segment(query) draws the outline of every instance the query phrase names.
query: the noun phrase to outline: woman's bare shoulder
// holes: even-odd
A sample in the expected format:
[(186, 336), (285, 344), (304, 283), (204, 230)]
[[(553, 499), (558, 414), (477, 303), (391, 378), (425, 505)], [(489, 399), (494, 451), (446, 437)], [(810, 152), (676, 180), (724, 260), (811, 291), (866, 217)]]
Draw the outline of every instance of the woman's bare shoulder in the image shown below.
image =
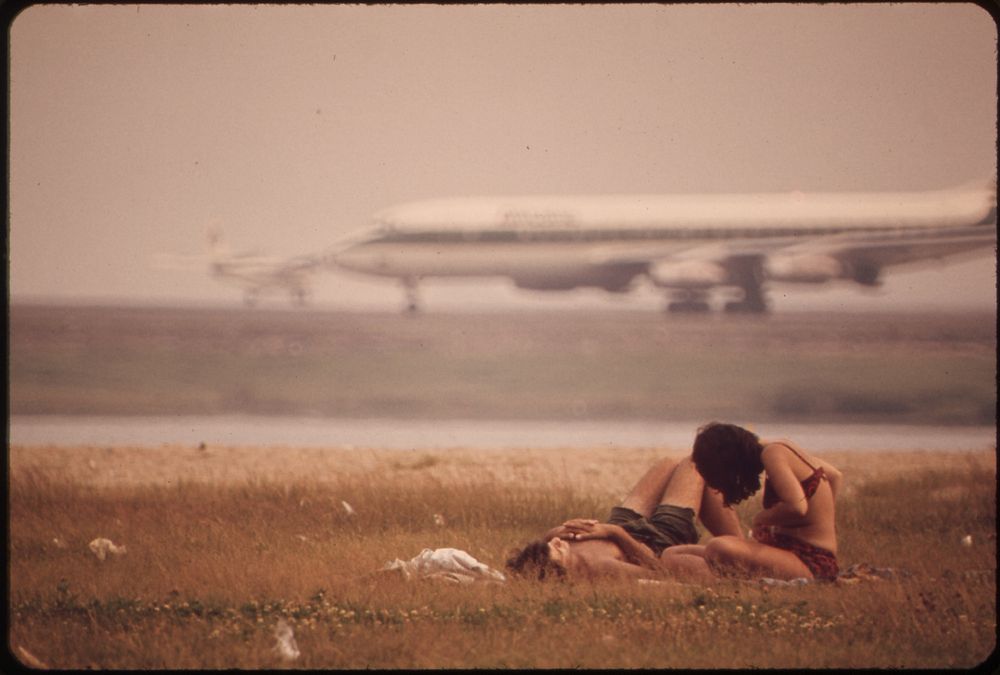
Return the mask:
[(760, 439), (762, 450), (762, 458), (763, 454), (778, 455), (791, 454), (792, 448), (801, 452), (800, 448), (789, 440), (783, 439)]
[(827, 471), (841, 473), (831, 463), (815, 455), (793, 441), (786, 439), (769, 439), (761, 441), (764, 451), (762, 454), (762, 460), (765, 453), (770, 455), (788, 458), (795, 454), (809, 463), (814, 466), (823, 466)]

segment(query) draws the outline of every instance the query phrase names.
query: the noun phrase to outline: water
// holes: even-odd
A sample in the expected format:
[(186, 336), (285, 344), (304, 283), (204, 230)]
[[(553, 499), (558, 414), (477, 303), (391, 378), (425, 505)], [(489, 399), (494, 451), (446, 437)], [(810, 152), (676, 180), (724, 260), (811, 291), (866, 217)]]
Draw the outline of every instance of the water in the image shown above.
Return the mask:
[[(530, 447), (534, 448), (624, 446), (690, 447), (699, 422), (587, 421), (413, 420), (226, 416), (108, 417), (48, 416), (14, 416), (9, 423), (9, 443), (19, 445), (61, 445), (158, 446), (162, 444), (277, 445), (296, 447), (371, 447), (397, 449), (465, 447), (484, 448)], [(953, 427), (839, 424), (759, 424), (753, 429), (762, 437), (787, 437), (814, 451), (851, 450), (870, 452), (882, 450), (947, 450), (951, 451), (996, 449), (996, 427)]]

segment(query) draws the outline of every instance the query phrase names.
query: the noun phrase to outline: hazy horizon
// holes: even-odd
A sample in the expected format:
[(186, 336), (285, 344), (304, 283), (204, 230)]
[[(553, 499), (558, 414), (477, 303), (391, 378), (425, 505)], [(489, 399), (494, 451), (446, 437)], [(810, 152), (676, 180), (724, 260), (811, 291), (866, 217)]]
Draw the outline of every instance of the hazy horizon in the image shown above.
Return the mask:
[[(18, 15), (10, 30), (9, 294), (12, 301), (230, 306), (241, 303), (241, 291), (210, 279), (206, 268), (158, 269), (157, 255), (203, 253), (207, 226), (219, 226), (235, 250), (254, 249), (281, 257), (316, 252), (367, 224), (374, 211), (413, 199), (479, 194), (924, 190), (946, 187), (996, 175), (996, 29), (989, 14), (974, 4), (903, 4), (860, 5), (317, 5), (35, 5)], [(775, 310), (877, 311), (920, 309), (996, 309), (995, 254), (921, 271), (888, 272), (876, 292), (841, 283), (823, 288), (768, 287)], [(592, 291), (540, 295), (492, 282), (426, 282), (421, 293), (426, 309), (591, 307), (657, 309), (664, 304), (663, 292), (644, 286), (625, 298)], [(326, 271), (315, 278), (313, 301), (317, 307), (397, 310), (404, 300), (396, 283)], [(273, 296), (265, 306), (287, 306), (286, 297)]]

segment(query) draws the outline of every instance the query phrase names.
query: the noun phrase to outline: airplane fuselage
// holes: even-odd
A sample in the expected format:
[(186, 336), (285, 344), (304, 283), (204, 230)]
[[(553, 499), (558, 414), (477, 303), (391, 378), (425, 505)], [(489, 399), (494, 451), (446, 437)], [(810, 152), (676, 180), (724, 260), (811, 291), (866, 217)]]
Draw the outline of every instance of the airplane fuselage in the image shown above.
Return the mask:
[(402, 205), (378, 213), (369, 235), (336, 255), (335, 262), (342, 267), (371, 274), (410, 279), (429, 277), (509, 277), (522, 287), (554, 290), (589, 285), (620, 292), (637, 274), (646, 273), (664, 287), (699, 288), (734, 282), (725, 267), (704, 260), (704, 251), (723, 246), (730, 256), (765, 256), (789, 249), (792, 256), (777, 254), (767, 271), (773, 280), (817, 282), (849, 274), (840, 261), (794, 250), (798, 242), (821, 240), (896, 248), (933, 242), (946, 254), (977, 248), (995, 238), (995, 198), (990, 190), (984, 188), (913, 193), (880, 193), (645, 195), (533, 197), (480, 197), (421, 201)]

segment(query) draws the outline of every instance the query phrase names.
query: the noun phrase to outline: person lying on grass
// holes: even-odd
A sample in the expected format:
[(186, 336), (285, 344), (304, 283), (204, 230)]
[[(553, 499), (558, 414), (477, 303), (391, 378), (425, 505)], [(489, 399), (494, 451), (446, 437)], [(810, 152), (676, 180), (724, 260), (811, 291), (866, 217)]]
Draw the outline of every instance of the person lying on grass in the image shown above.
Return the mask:
[(644, 474), (619, 506), (613, 507), (607, 522), (581, 518), (572, 519), (550, 530), (541, 538), (513, 551), (505, 567), (519, 576), (535, 575), (539, 580), (551, 575), (582, 577), (612, 576), (642, 578), (675, 577), (705, 579), (713, 576), (702, 557), (696, 556), (666, 557), (663, 552), (673, 546), (696, 543), (699, 537), (694, 525), (697, 517), (713, 535), (725, 535), (738, 539), (742, 536), (736, 512), (724, 506), (721, 493), (705, 488), (705, 482), (689, 457), (678, 462), (668, 459), (660, 460)]
[(700, 558), (718, 574), (752, 577), (827, 579), (835, 579), (839, 571), (836, 557), (835, 498), (842, 484), (842, 473), (828, 463), (813, 456), (791, 441), (762, 441), (753, 433), (735, 425), (713, 422), (699, 429), (693, 447), (692, 460), (707, 486), (720, 491), (727, 506), (738, 504), (761, 488), (760, 473), (765, 473), (763, 508), (752, 520), (752, 540), (736, 536), (717, 536), (703, 546), (691, 545), (672, 548), (667, 553), (688, 560)]

